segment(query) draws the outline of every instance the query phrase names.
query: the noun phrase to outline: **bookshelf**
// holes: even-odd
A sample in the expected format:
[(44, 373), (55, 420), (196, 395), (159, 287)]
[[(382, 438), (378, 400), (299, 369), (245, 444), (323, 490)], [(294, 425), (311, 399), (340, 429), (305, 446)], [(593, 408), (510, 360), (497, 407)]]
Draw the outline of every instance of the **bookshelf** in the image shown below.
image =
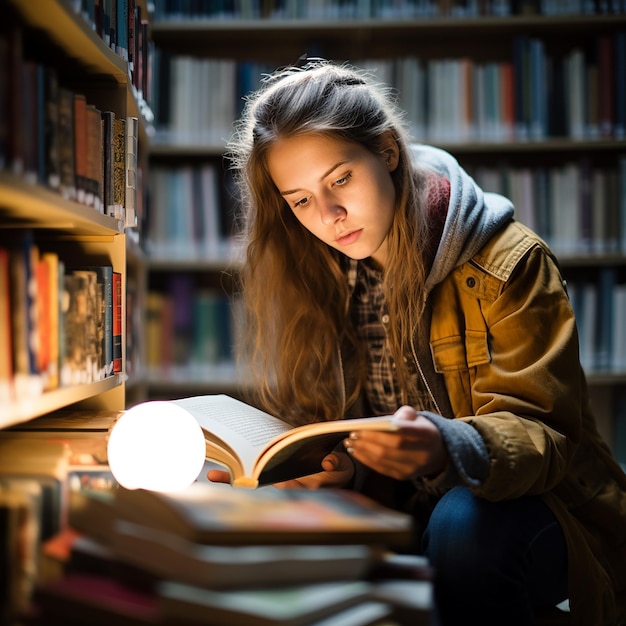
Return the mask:
[[(2, 8), (3, 25), (0, 29), (0, 79), (5, 89), (0, 89), (0, 222), (3, 231), (0, 246), (10, 260), (17, 239), (27, 231), (38, 254), (50, 252), (63, 263), (59, 281), (77, 265), (108, 265), (121, 279), (121, 368), (90, 373), (77, 384), (76, 376), (63, 377), (64, 365), (58, 362), (52, 366), (61, 380), (53, 384), (47, 384), (48, 372), (32, 366), (27, 375), (17, 371), (15, 319), (28, 315), (17, 308), (9, 260), (3, 268), (9, 281), (3, 284), (2, 305), (8, 314), (3, 337), (12, 336), (14, 353), (6, 358), (11, 342), (3, 343), (2, 402), (0, 409), (0, 430), (69, 406), (115, 410), (125, 408), (127, 377), (126, 360), (140, 361), (140, 357), (127, 346), (127, 334), (125, 293), (128, 284), (142, 284), (143, 260), (139, 245), (139, 224), (143, 201), (142, 174), (147, 164), (147, 147), (152, 127), (147, 78), (151, 52), (145, 0), (119, 2), (134, 18), (124, 13), (125, 34), (114, 38), (100, 26), (104, 22), (94, 8), (80, 12), (67, 0), (54, 0), (43, 3), (6, 2)], [(79, 157), (74, 152), (79, 131), (74, 117), (70, 117), (67, 128), (62, 123), (61, 90), (73, 97), (80, 93), (97, 112), (111, 111), (124, 123), (138, 120), (138, 161), (123, 153), (120, 209), (112, 212), (106, 204), (104, 188), (107, 178), (100, 115), (94, 127), (99, 141)], [(34, 337), (54, 336), (64, 349), (60, 321), (56, 327), (39, 329), (40, 319), (31, 328)], [(97, 170), (90, 173), (91, 187), (81, 192), (83, 181), (78, 182), (78, 166), (92, 159)], [(32, 294), (31, 306), (43, 310), (39, 283)], [(128, 173), (138, 174), (138, 182), (127, 177)], [(35, 128), (31, 138), (25, 129), (30, 126)], [(32, 75), (37, 81), (32, 89), (29, 80)], [(48, 79), (54, 88), (42, 87)], [(131, 150), (130, 145), (122, 144), (123, 150)], [(63, 151), (70, 145), (69, 156)]]
[[(611, 278), (622, 290), (626, 281), (626, 8), (623, 3), (540, 3), (525, 3), (432, 2), (412, 3), (326, 3), (322, 13), (307, 3), (265, 3), (263, 14), (247, 5), (249, 12), (212, 14), (185, 12), (185, 6), (175, 2), (157, 8), (153, 30), (155, 45), (155, 115), (157, 132), (151, 144), (151, 166), (177, 177), (211, 164), (224, 178), (222, 155), (244, 94), (257, 86), (261, 74), (297, 60), (304, 53), (352, 63), (372, 69), (384, 81), (395, 86), (417, 138), (448, 150), (488, 189), (512, 195), (520, 207), (517, 215), (544, 236), (559, 254), (571, 291), (586, 292)], [(625, 353), (614, 345), (612, 361), (587, 354), (587, 370), (602, 432), (610, 443), (615, 439), (617, 414), (626, 381)], [(233, 271), (232, 257), (224, 256), (223, 265), (201, 253), (191, 255), (189, 272), (218, 284), (222, 270)], [(597, 292), (585, 306), (614, 325), (614, 332), (623, 335), (621, 303), (607, 306)], [(158, 291), (175, 256), (154, 252), (148, 257), (148, 282)], [(180, 388), (170, 379), (168, 392), (185, 394), (225, 386), (221, 378), (188, 377)], [(229, 212), (226, 177), (220, 188), (222, 211)], [(150, 207), (149, 221), (164, 217), (157, 203)], [(519, 215), (530, 197), (533, 215)], [(587, 315), (585, 329), (601, 326)], [(580, 341), (589, 346), (597, 340), (589, 334)], [(156, 377), (153, 389), (165, 381)]]

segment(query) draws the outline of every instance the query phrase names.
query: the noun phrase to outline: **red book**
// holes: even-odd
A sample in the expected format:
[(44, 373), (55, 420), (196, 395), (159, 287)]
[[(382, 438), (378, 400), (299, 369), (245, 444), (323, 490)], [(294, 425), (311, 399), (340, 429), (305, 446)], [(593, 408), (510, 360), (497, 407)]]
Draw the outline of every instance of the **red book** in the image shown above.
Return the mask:
[(113, 330), (113, 370), (114, 374), (121, 373), (122, 371), (123, 352), (122, 347), (122, 300), (123, 296), (122, 283), (122, 275), (118, 272), (113, 272), (113, 322), (112, 326)]
[(35, 603), (42, 623), (60, 624), (69, 622), (96, 625), (105, 625), (115, 623), (129, 625), (145, 625), (162, 623), (159, 618), (158, 597), (151, 592), (105, 576), (77, 573), (71, 573), (61, 579), (49, 581), (40, 586), (35, 593)]
[(53, 331), (51, 324), (50, 295), (51, 281), (49, 264), (40, 257), (37, 262), (36, 269), (37, 299), (37, 316), (38, 336), (39, 340), (37, 358), (38, 370), (46, 379), (49, 368), (51, 355), (51, 335)]

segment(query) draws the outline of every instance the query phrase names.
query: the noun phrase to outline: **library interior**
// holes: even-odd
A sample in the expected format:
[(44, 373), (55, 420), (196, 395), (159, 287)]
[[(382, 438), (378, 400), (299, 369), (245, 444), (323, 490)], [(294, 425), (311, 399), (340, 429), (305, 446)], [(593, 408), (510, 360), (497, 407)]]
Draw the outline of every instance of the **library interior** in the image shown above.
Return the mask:
[[(445, 626), (463, 623), (610, 626), (626, 624), (626, 87), (626, 0), (0, 0), (0, 626), (84, 625)], [(491, 507), (533, 500), (560, 531), (543, 551), (563, 563), (563, 593), (551, 575), (523, 586), (533, 598), (507, 603), (496, 586), (476, 585), (471, 606), (460, 590), (487, 567), (447, 582), (430, 518), (459, 491)], [(339, 94), (368, 89), (393, 103), (392, 121), (373, 139), (354, 130), (308, 131)], [(393, 212), (376, 247), (362, 236), (351, 254), (347, 240), (358, 239), (378, 176), (392, 182)], [(400, 448), (420, 439), (443, 451), (433, 471), (368, 458), (379, 441)], [(307, 95), (307, 74), (321, 82), (330, 67), (338, 76), (298, 130), (281, 130), (281, 106), (295, 110)], [(315, 209), (332, 196), (335, 220), (346, 221), (343, 240), (325, 240)], [(404, 236), (419, 244), (422, 228), (432, 236), (414, 264), (399, 262)], [(284, 244), (265, 230), (279, 225), (300, 233)], [(422, 279), (447, 251), (437, 284)], [(324, 481), (347, 462), (350, 475), (342, 484)], [(461, 523), (454, 546), (475, 541)], [(279, 215), (272, 226), (257, 215), (270, 206)], [(420, 186), (436, 185), (437, 206)], [(525, 555), (515, 572), (534, 572)], [(420, 268), (417, 288), (403, 276)], [(424, 206), (417, 229), (406, 223)]]

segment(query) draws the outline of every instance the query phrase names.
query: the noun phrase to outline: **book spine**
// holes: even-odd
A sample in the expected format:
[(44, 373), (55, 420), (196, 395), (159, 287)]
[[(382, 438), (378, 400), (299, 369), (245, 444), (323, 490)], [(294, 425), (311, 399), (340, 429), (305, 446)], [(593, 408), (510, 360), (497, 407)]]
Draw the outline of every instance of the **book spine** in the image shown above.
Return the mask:
[(114, 177), (113, 181), (114, 187), (114, 209), (115, 217), (119, 220), (124, 220), (126, 184), (126, 128), (126, 120), (116, 117), (114, 121)]
[(51, 390), (57, 388), (59, 384), (58, 365), (59, 367), (59, 346), (60, 338), (59, 334), (60, 320), (59, 279), (59, 275), (60, 267), (58, 254), (51, 252), (44, 252), (41, 257), (43, 263), (47, 264), (49, 287), (47, 301), (44, 305), (49, 319), (49, 357), (45, 374), (44, 385), (44, 390)]
[(11, 312), (10, 271), (9, 251), (5, 248), (0, 248), (0, 345), (5, 346), (0, 353), (0, 402), (4, 403), (13, 401), (13, 336), (11, 318)]
[(102, 113), (103, 123), (103, 191), (104, 213), (109, 216), (116, 217), (115, 209), (114, 190), (114, 137), (115, 113), (111, 111), (105, 111)]
[(60, 185), (60, 167), (59, 134), (60, 127), (59, 122), (59, 112), (60, 102), (58, 78), (57, 72), (55, 68), (45, 68), (45, 125), (44, 129), (45, 171), (46, 184), (53, 189), (59, 189)]
[(86, 112), (87, 136), (87, 144), (86, 148), (87, 160), (87, 178), (86, 182), (87, 188), (86, 204), (95, 208), (98, 212), (102, 211), (101, 179), (103, 170), (102, 165), (102, 118), (100, 110), (92, 105), (87, 105)]
[(87, 107), (85, 95), (76, 93), (74, 95), (74, 134), (75, 176), (77, 196), (76, 197), (79, 202), (83, 204), (87, 204), (88, 182), (87, 115)]
[(113, 282), (112, 296), (113, 300), (113, 317), (112, 321), (113, 337), (113, 373), (117, 374), (122, 372), (123, 360), (123, 338), (122, 334), (123, 330), (122, 319), (122, 301), (123, 297), (122, 280), (122, 274), (118, 272), (113, 272), (112, 276)]
[(74, 95), (70, 90), (63, 88), (59, 88), (58, 113), (58, 135), (59, 169), (60, 189), (62, 196), (68, 199), (76, 199), (77, 194), (75, 172), (74, 107)]
[(125, 193), (125, 227), (137, 227), (137, 222), (136, 206), (137, 204), (137, 178), (138, 148), (138, 118), (130, 116), (126, 118), (126, 170)]

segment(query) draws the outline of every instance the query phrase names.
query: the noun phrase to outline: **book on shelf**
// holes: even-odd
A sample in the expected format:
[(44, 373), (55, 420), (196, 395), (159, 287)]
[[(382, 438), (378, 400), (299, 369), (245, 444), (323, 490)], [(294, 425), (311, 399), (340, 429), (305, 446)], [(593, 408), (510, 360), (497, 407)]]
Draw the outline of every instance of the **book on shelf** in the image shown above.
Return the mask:
[(103, 137), (103, 191), (104, 213), (115, 218), (114, 191), (114, 127), (115, 113), (112, 111), (102, 111)]
[(88, 141), (87, 137), (88, 133), (87, 120), (87, 103), (85, 94), (73, 93), (74, 101), (73, 111), (74, 127), (73, 131), (74, 143), (74, 164), (75, 180), (78, 202), (86, 205), (89, 184), (88, 181)]
[(13, 344), (10, 280), (9, 255), (8, 249), (2, 247), (0, 250), (0, 344), (4, 347), (0, 354), (0, 403), (7, 403), (13, 401), (13, 353), (12, 342)]
[(0, 620), (6, 624), (18, 623), (18, 618), (27, 610), (39, 572), (38, 563), (38, 555), (40, 539), (40, 525), (41, 489), (37, 482), (25, 480), (15, 485), (5, 484), (0, 475), (0, 549), (0, 597), (3, 601), (0, 605)]
[(122, 318), (123, 312), (123, 293), (122, 276), (121, 272), (114, 271), (112, 275), (112, 322), (113, 344), (113, 374), (121, 373), (123, 368), (123, 339), (122, 335), (123, 327), (123, 322)]
[(43, 134), (44, 142), (45, 184), (53, 189), (59, 189), (60, 185), (59, 119), (59, 101), (60, 103), (58, 72), (56, 68), (50, 67), (44, 67), (45, 80), (44, 91), (44, 125)]
[(199, 481), (177, 492), (159, 492), (141, 489), (131, 490), (120, 486), (110, 491), (74, 493), (69, 522), (75, 529), (88, 535), (97, 524), (101, 540), (110, 544), (116, 522), (121, 520), (172, 535), (196, 544), (225, 546), (248, 545), (364, 545), (397, 547), (409, 545), (412, 541), (413, 521), (410, 515), (386, 508), (356, 492), (345, 490), (322, 489), (318, 490), (265, 488), (254, 490), (234, 489), (227, 485)]
[(231, 481), (234, 486), (252, 488), (284, 481), (322, 471), (320, 462), (353, 431), (361, 429), (384, 431), (394, 431), (398, 429), (391, 416), (361, 418), (321, 422), (295, 427), (250, 405), (224, 394), (215, 394), (165, 401), (183, 409), (196, 419), (203, 431), (206, 444), (206, 458), (227, 467), (231, 474)]
[(114, 121), (113, 171), (114, 216), (119, 220), (125, 220), (125, 215), (124, 213), (126, 189), (126, 119), (115, 116)]
[(15, 233), (9, 248), (9, 275), (10, 289), (13, 372), (13, 379), (16, 398), (40, 395), (42, 382), (39, 375), (37, 359), (38, 347), (36, 269), (39, 257), (39, 250), (34, 240), (33, 230), (27, 229)]
[(68, 513), (68, 492), (66, 480), (69, 460), (69, 450), (64, 444), (40, 440), (25, 440), (18, 433), (1, 432), (0, 437), (0, 486), (4, 488), (21, 488), (35, 481), (41, 488), (41, 501), (40, 536), (44, 540), (52, 536), (66, 525)]
[(86, 125), (87, 131), (86, 135), (87, 177), (86, 186), (87, 184), (86, 204), (92, 207), (99, 212), (103, 212), (102, 197), (102, 179), (104, 171), (103, 156), (103, 136), (102, 111), (92, 104), (87, 104), (86, 109)]
[(47, 280), (46, 300), (41, 299), (40, 312), (44, 317), (45, 323), (41, 333), (42, 339), (47, 345), (47, 359), (43, 360), (45, 367), (42, 371), (44, 378), (44, 390), (56, 389), (59, 385), (59, 374), (60, 340), (58, 329), (60, 324), (61, 295), (59, 291), (59, 278), (61, 269), (58, 254), (54, 252), (44, 251), (41, 255), (41, 263), (46, 268)]
[(125, 227), (137, 227), (137, 180), (138, 158), (138, 118), (129, 116), (126, 119), (126, 165), (125, 194)]
[(58, 94), (58, 141), (59, 163), (60, 190), (63, 197), (69, 199), (76, 199), (77, 195), (75, 172), (75, 153), (74, 130), (75, 123), (74, 108), (74, 95), (72, 91), (63, 87), (59, 87)]
[(88, 277), (95, 292), (95, 300), (92, 295), (94, 307), (93, 315), (96, 332), (93, 336), (97, 343), (95, 347), (97, 356), (95, 360), (95, 373), (94, 378), (98, 380), (113, 375), (113, 346), (114, 342), (113, 335), (113, 268), (109, 265), (90, 265), (73, 268), (69, 268), (69, 271)]

